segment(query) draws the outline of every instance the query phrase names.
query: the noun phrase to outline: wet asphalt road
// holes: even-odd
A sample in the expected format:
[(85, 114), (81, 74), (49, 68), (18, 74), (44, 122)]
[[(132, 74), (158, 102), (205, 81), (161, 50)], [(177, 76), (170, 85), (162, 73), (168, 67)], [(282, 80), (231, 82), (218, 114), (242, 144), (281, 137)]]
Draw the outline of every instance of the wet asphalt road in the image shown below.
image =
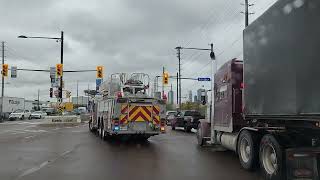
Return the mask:
[(103, 141), (93, 134), (88, 132), (86, 124), (75, 127), (65, 127), (61, 128), (51, 127), (41, 127), (37, 126), (38, 120), (4, 123), (0, 124), (0, 158), (0, 179), (3, 180), (19, 179), (24, 180), (55, 180), (59, 179), (72, 180), (87, 180), (91, 179), (98, 180), (102, 179), (117, 180), (139, 180), (143, 179), (162, 180), (180, 179), (187, 180), (191, 179), (206, 180), (218, 180), (222, 179), (227, 180), (255, 180), (260, 178), (257, 172), (248, 172), (242, 169), (235, 154), (228, 151), (218, 152), (211, 148), (197, 148), (194, 134), (168, 130), (166, 134), (161, 135), (150, 138), (147, 143), (131, 142), (109, 142)]

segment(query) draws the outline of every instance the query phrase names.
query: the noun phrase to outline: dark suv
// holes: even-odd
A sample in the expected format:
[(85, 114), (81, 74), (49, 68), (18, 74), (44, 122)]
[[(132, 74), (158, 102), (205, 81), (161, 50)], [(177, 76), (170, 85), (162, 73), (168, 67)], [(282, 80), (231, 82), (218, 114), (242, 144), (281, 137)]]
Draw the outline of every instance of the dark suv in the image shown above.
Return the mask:
[(191, 132), (191, 130), (192, 128), (197, 129), (198, 125), (200, 119), (204, 119), (204, 116), (201, 115), (199, 111), (193, 110), (186, 110), (178, 113), (175, 118), (171, 121), (171, 124), (172, 130), (175, 130), (176, 127), (183, 127), (186, 132)]

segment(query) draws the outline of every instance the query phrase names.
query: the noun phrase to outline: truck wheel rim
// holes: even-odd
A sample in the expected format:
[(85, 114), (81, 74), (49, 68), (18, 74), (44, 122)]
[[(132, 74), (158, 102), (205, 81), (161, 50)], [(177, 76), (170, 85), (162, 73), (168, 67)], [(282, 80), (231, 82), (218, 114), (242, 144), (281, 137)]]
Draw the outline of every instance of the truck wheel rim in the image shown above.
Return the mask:
[(248, 140), (246, 138), (242, 138), (244, 139), (241, 139), (240, 146), (240, 152), (241, 158), (246, 164), (249, 160), (251, 155), (251, 150)]
[(262, 160), (264, 168), (268, 174), (274, 174), (278, 167), (277, 161), (277, 157), (275, 149), (271, 145), (267, 144), (263, 149), (262, 154)]

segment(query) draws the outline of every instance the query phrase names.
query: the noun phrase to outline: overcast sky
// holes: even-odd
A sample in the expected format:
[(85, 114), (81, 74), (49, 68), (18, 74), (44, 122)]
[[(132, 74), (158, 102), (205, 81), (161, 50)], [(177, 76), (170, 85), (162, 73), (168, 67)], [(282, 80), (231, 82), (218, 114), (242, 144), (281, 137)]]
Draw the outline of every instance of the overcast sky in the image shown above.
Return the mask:
[[(233, 58), (242, 59), (242, 31), (244, 27), (244, 16), (239, 12), (243, 11), (242, 0), (122, 0), (92, 0), (88, 1), (74, 0), (0, 0), (0, 41), (6, 41), (5, 51), (6, 61), (10, 66), (15, 65), (19, 68), (27, 68), (48, 69), (60, 61), (60, 44), (53, 40), (33, 39), (18, 39), (17, 35), (60, 37), (60, 30), (65, 32), (64, 70), (93, 69), (98, 65), (103, 65), (105, 69), (105, 80), (111, 73), (120, 72), (143, 72), (148, 73), (153, 77), (161, 74), (163, 65), (170, 75), (175, 75), (178, 69), (175, 46), (209, 48), (209, 44), (213, 43), (219, 65)], [(35, 99), (39, 88), (41, 99), (48, 100), (50, 84), (49, 73), (37, 72), (25, 72), (19, 71), (16, 79), (6, 78), (5, 95), (30, 99)], [(182, 77), (210, 77), (211, 70), (208, 52), (199, 52), (182, 50)], [(71, 90), (72, 95), (76, 95), (76, 81), (79, 80), (79, 94), (82, 95), (84, 89), (95, 87), (95, 72), (64, 74), (66, 89)], [(250, 16), (250, 21), (254, 20), (277, 0), (251, 0), (254, 5), (249, 10), (256, 13)], [(194, 92), (201, 87), (210, 88), (210, 83), (202, 83), (185, 80), (182, 84), (184, 97), (190, 89)], [(172, 79), (173, 88), (176, 89), (176, 81)]]

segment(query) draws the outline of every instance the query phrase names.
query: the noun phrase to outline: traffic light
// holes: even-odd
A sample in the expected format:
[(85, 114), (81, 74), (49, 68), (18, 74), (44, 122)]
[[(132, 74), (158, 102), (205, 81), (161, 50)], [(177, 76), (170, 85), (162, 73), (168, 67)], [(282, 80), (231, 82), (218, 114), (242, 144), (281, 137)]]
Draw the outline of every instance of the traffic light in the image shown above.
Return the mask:
[(169, 81), (169, 76), (168, 72), (164, 72), (163, 75), (163, 83), (164, 85), (168, 85)]
[(50, 88), (50, 98), (54, 97), (53, 96), (53, 88)]
[(3, 64), (2, 67), (2, 75), (6, 77), (8, 76), (8, 64)]
[(71, 92), (69, 91), (66, 92), (66, 97), (69, 98), (71, 97)]
[(63, 75), (63, 64), (56, 64), (56, 73), (58, 77), (62, 77)]
[(97, 73), (96, 77), (97, 75), (97, 79), (102, 79), (103, 77), (103, 66), (98, 66), (96, 67)]

